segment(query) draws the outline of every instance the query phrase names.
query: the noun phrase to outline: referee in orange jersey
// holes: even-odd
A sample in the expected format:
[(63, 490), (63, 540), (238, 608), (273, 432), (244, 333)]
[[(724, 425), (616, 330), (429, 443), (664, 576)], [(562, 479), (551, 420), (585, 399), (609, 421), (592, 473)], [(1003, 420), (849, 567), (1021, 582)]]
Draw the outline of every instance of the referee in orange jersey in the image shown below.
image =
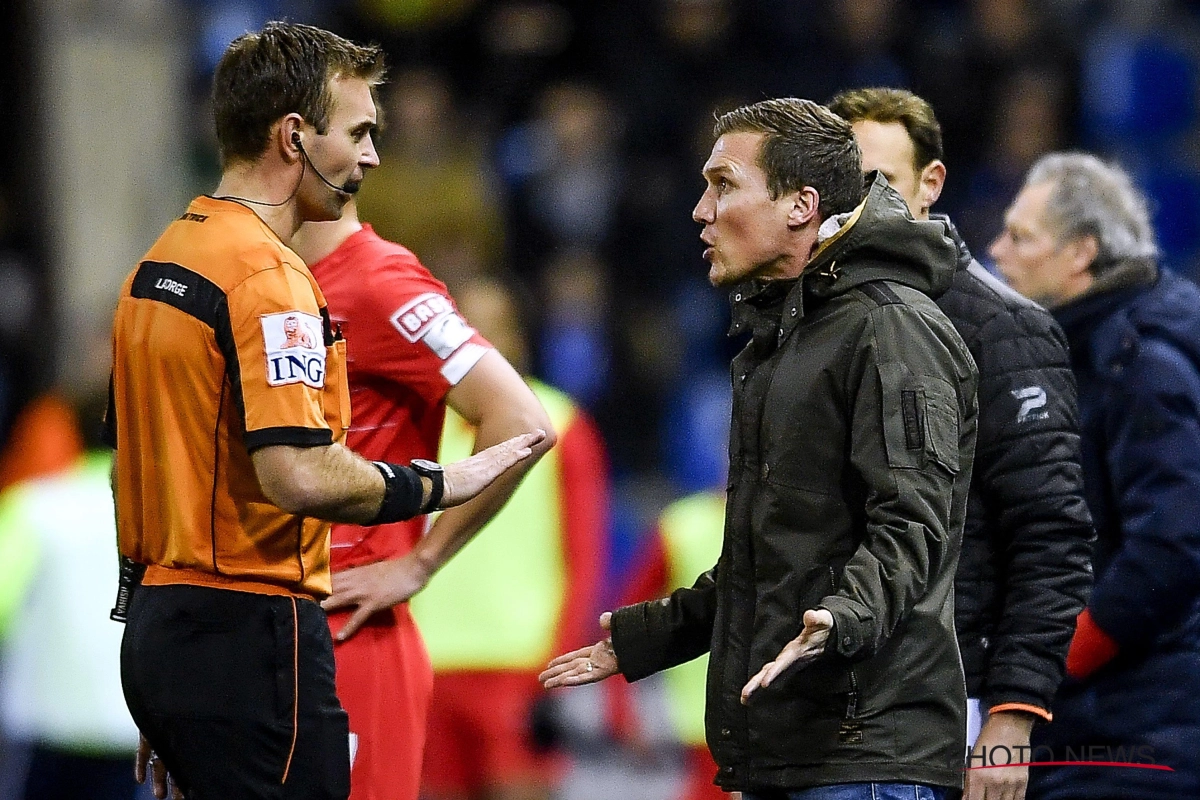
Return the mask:
[(328, 521), (370, 524), (391, 522), (467, 501), (531, 451), (545, 433), (527, 433), (444, 469), (432, 461), (405, 465), (366, 461), (341, 445), (350, 420), (343, 339), (331, 323), (323, 296), (306, 265), (290, 248), (291, 238), (303, 221), (336, 219), (377, 157), (372, 139), (377, 115), (371, 92), (383, 73), (382, 53), (309, 26), (275, 23), (231, 43), (216, 70), (213, 103), (224, 173), (214, 195), (199, 197), (171, 224), (125, 281), (116, 310), (107, 437), (116, 450), (115, 487), (123, 583), (114, 614), (127, 620), (120, 663), (127, 704), (144, 738), (136, 769), (143, 780), (149, 758), (156, 796), (165, 796), (167, 772), (188, 800), (243, 798), (345, 798), (349, 792), (350, 753), (346, 717), (335, 694), (332, 643), (319, 600), (331, 592)]

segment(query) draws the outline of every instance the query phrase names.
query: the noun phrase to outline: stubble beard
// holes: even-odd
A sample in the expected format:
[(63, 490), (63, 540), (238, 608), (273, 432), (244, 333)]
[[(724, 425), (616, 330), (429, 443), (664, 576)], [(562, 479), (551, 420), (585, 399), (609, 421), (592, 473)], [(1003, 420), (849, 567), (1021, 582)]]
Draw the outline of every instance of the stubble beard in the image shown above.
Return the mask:
[(737, 282), (730, 277), (730, 273), (726, 266), (719, 261), (715, 251), (710, 258), (710, 268), (708, 272), (708, 280), (711, 285), (716, 288), (721, 288), (729, 286)]

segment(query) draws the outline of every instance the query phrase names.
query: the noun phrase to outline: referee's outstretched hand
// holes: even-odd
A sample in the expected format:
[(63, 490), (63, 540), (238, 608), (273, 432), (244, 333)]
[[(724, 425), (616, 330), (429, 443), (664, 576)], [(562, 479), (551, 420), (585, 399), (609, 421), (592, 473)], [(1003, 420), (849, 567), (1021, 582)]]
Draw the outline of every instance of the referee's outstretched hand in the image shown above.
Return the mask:
[(443, 465), (444, 475), (444, 491), (439, 508), (447, 508), (465, 503), (475, 497), (506, 471), (532, 454), (532, 448), (545, 439), (546, 431), (539, 429), (533, 432), (522, 434), (485, 449), (461, 461)]

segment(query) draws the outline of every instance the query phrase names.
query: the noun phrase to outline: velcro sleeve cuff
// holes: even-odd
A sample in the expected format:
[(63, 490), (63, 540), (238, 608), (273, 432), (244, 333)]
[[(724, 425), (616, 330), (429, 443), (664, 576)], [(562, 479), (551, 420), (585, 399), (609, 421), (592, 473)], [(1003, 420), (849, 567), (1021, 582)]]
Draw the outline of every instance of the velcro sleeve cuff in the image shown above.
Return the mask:
[(610, 625), (611, 637), (621, 673), (631, 682), (658, 672), (665, 657), (662, 645), (662, 637), (652, 636), (650, 632), (649, 615), (649, 604), (665, 602), (660, 600), (640, 603), (620, 608), (613, 612)]
[(862, 614), (863, 606), (841, 596), (833, 595), (824, 598), (818, 607), (829, 611), (834, 618), (834, 629), (830, 636), (834, 638), (832, 651), (847, 658), (856, 660), (871, 655), (867, 651), (866, 632), (870, 626), (870, 621), (863, 622)]

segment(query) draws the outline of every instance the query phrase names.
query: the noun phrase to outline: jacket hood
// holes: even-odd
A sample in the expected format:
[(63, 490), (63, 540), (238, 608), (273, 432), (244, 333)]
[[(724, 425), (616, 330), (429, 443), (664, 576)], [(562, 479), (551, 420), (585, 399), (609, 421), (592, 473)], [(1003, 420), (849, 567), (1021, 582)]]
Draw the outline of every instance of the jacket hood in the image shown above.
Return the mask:
[(960, 253), (957, 244), (950, 236), (947, 224), (943, 220), (913, 221), (904, 199), (891, 188), (879, 172), (875, 171), (866, 178), (869, 184), (865, 198), (854, 211), (829, 218), (822, 225), (818, 235), (818, 246), (803, 275), (807, 291), (817, 297), (832, 297), (868, 282), (884, 279), (907, 285), (936, 299), (949, 288), (959, 264)]
[(947, 235), (955, 244), (957, 251), (957, 259), (958, 269), (968, 269), (974, 260), (973, 256), (964, 239), (946, 214), (930, 214), (930, 219), (942, 223), (947, 228)]

